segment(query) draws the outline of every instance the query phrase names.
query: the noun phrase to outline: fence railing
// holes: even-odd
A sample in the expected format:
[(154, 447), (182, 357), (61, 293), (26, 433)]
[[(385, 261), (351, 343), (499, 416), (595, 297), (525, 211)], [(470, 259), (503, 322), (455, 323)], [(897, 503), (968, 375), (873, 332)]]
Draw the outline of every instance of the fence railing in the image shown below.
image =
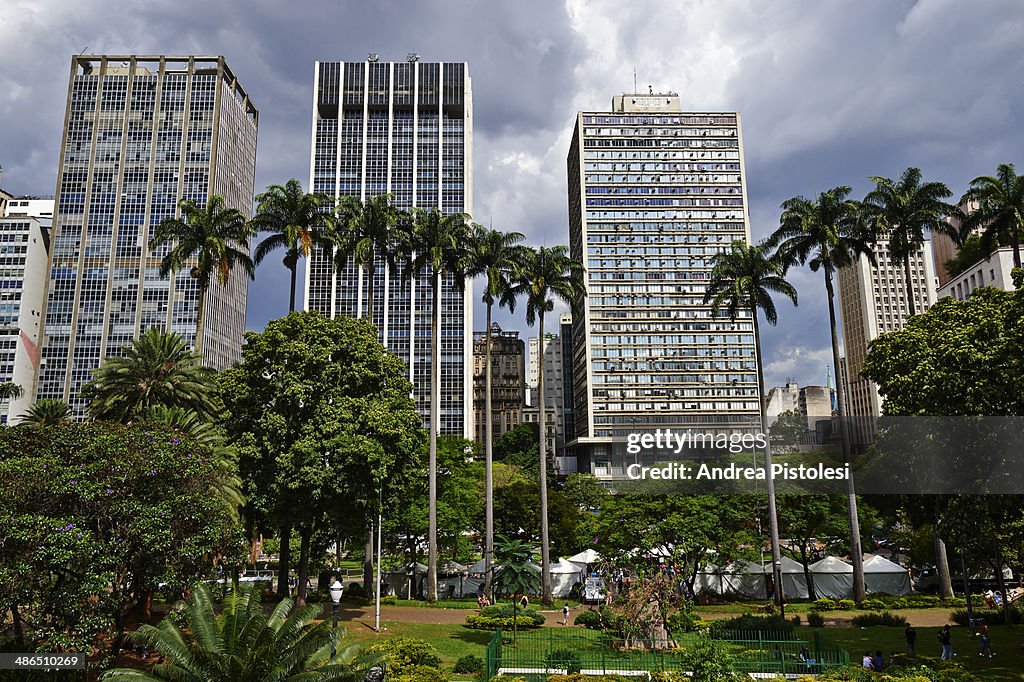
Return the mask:
[[(673, 639), (657, 640), (632, 638), (626, 639), (606, 632), (577, 628), (543, 628), (538, 630), (520, 631), (516, 636), (506, 631), (496, 631), (487, 646), (485, 669), (488, 678), (501, 673), (523, 676), (530, 680), (544, 680), (549, 674), (566, 673), (640, 675), (660, 671), (687, 671), (687, 665), (681, 652), (707, 637), (692, 632)], [(848, 652), (822, 642), (819, 632), (804, 640), (795, 633), (781, 632), (730, 631), (715, 637), (729, 646), (736, 661), (736, 669), (741, 672), (769, 674), (812, 674), (849, 664)]]

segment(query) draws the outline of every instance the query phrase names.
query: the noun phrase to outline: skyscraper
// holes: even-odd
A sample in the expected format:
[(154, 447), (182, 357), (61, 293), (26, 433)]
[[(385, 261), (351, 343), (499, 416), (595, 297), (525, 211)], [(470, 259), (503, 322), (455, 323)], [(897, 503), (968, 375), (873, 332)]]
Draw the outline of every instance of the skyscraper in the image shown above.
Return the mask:
[[(520, 423), (521, 410), (525, 405), (525, 345), (517, 331), (503, 331), (497, 323), (492, 323), (491, 334), (493, 438), (497, 440), (503, 434)], [(475, 441), (483, 445), (486, 429), (486, 332), (477, 332), (474, 336), (474, 391)]]
[(12, 382), (20, 388), (22, 393), (19, 397), (0, 402), (0, 423), (16, 423), (34, 401), (40, 359), (39, 348), (41, 339), (42, 311), (45, 298), (49, 241), (54, 201), (32, 197), (14, 197), (0, 190), (5, 201), (0, 206), (0, 382)]
[[(365, 62), (316, 62), (314, 77), (310, 182), (313, 191), (335, 198), (354, 196), (361, 200), (390, 192), (398, 208), (440, 209), (444, 214), (472, 211), (472, 97), (468, 66), (464, 63), (421, 63), (414, 54), (404, 62), (381, 62), (373, 55)], [(407, 278), (381, 261), (376, 268), (374, 321), (386, 346), (407, 362), (416, 400), (424, 419), (429, 415), (430, 380), (432, 291), (428, 272), (417, 278)], [(442, 282), (440, 389), (441, 432), (473, 439), (472, 380), (472, 286), (460, 292), (447, 275)], [(330, 255), (318, 251), (308, 261), (303, 307), (330, 316), (362, 317), (366, 301), (365, 272), (350, 263), (336, 271)]]
[[(850, 408), (852, 444), (856, 446), (864, 446), (874, 441), (874, 427), (870, 418), (881, 415), (881, 400), (877, 385), (861, 376), (869, 342), (884, 333), (903, 329), (909, 319), (903, 262), (892, 257), (887, 240), (881, 239), (873, 247), (875, 259), (874, 265), (863, 255), (853, 264), (838, 269), (838, 279), (846, 378), (847, 402)], [(910, 264), (915, 314), (923, 313), (936, 302), (936, 276), (931, 245), (927, 241), (911, 255)]]
[(573, 322), (575, 448), (580, 469), (614, 477), (622, 475), (621, 463), (612, 461), (613, 444), (623, 441), (629, 432), (669, 427), (718, 434), (758, 430), (759, 418), (755, 347), (750, 313), (741, 313), (736, 321), (714, 316), (702, 299), (710, 276), (712, 257), (735, 241), (750, 242), (740, 119), (737, 113), (682, 113), (678, 94), (624, 94), (613, 98), (612, 112), (579, 112), (568, 157), (570, 240), (572, 256), (586, 265), (586, 296)]
[[(248, 218), (252, 210), (258, 112), (222, 56), (105, 56), (89, 55), (72, 57), (58, 179), (51, 256), (51, 273), (45, 316), (45, 342), (38, 397), (66, 399), (80, 412), (84, 406), (77, 394), (104, 357), (115, 354), (147, 328), (169, 329), (193, 341), (196, 323), (198, 287), (187, 266), (166, 279), (158, 275), (160, 261), (171, 246), (148, 249), (153, 228), (164, 219), (176, 215), (178, 200), (185, 198), (204, 206), (211, 194), (224, 195), (228, 207), (237, 208)], [(214, 283), (207, 294), (203, 357), (208, 366), (221, 370), (241, 358), (248, 284), (244, 274), (235, 272), (225, 288)]]

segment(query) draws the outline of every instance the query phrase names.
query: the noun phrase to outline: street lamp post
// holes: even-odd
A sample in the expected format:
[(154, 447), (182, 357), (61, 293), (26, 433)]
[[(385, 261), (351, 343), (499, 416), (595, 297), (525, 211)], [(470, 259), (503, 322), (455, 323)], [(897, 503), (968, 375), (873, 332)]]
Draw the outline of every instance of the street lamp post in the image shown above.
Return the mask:
[[(332, 611), (333, 629), (336, 630), (338, 621), (337, 614), (338, 607), (343, 593), (343, 585), (336, 577), (334, 581), (330, 586), (329, 590), (332, 603)], [(332, 643), (332, 659), (336, 654), (336, 638)]]

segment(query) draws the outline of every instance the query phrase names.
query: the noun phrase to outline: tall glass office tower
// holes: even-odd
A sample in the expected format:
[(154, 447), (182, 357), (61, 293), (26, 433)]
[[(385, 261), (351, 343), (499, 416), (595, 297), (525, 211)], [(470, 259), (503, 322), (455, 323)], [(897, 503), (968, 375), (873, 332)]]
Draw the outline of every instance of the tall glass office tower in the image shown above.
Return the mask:
[[(192, 341), (195, 335), (198, 289), (187, 267), (166, 278), (159, 277), (159, 262), (170, 246), (149, 250), (151, 230), (163, 219), (176, 215), (178, 199), (188, 198), (203, 206), (211, 194), (219, 194), (248, 218), (252, 212), (258, 112), (222, 57), (112, 56), (89, 55), (72, 57), (53, 229), (50, 279), (45, 315), (45, 342), (37, 396), (68, 400), (79, 413), (85, 406), (77, 394), (104, 357), (116, 354), (143, 331), (153, 327), (172, 330)], [(226, 287), (215, 284), (208, 290), (203, 355), (207, 366), (222, 370), (240, 358), (245, 322), (247, 281), (243, 273), (234, 273)]]
[(571, 253), (586, 266), (586, 296), (573, 322), (574, 444), (579, 470), (613, 478), (623, 476), (622, 461), (613, 456), (628, 433), (668, 428), (719, 434), (758, 431), (759, 413), (753, 324), (748, 312), (734, 321), (713, 315), (702, 299), (710, 277), (712, 257), (736, 240), (750, 242), (739, 113), (682, 113), (676, 93), (614, 96), (612, 112), (579, 112), (567, 161)]
[[(421, 63), (414, 54), (405, 62), (379, 62), (374, 55), (365, 62), (316, 62), (314, 76), (310, 180), (313, 191), (335, 198), (354, 196), (361, 200), (390, 192), (398, 208), (440, 209), (444, 214), (472, 211), (472, 97), (468, 66), (464, 63)], [(440, 385), (441, 433), (473, 438), (472, 379), (472, 286), (459, 291), (448, 276), (442, 280), (441, 359), (437, 381), (430, 381), (432, 296), (429, 274), (407, 279), (381, 261), (376, 266), (374, 321), (386, 346), (406, 361), (420, 413), (428, 418), (430, 387)], [(329, 253), (317, 252), (307, 262), (304, 308), (332, 316), (362, 317), (366, 301), (366, 272), (350, 263), (336, 271)]]

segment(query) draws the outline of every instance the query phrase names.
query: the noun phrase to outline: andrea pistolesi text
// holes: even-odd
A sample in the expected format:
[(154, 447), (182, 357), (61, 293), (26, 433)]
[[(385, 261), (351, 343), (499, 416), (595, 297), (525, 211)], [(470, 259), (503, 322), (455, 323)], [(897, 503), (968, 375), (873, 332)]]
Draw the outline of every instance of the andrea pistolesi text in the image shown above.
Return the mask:
[[(640, 464), (632, 464), (627, 467), (626, 472), (628, 478), (634, 480), (766, 480), (770, 471), (762, 466), (746, 466), (734, 464), (722, 465), (709, 464), (689, 465), (671, 463), (657, 466), (644, 466)], [(792, 465), (776, 463), (771, 466), (770, 474), (774, 480), (802, 481), (845, 480), (849, 479), (849, 465), (838, 467), (828, 467), (821, 463), (814, 465)]]

